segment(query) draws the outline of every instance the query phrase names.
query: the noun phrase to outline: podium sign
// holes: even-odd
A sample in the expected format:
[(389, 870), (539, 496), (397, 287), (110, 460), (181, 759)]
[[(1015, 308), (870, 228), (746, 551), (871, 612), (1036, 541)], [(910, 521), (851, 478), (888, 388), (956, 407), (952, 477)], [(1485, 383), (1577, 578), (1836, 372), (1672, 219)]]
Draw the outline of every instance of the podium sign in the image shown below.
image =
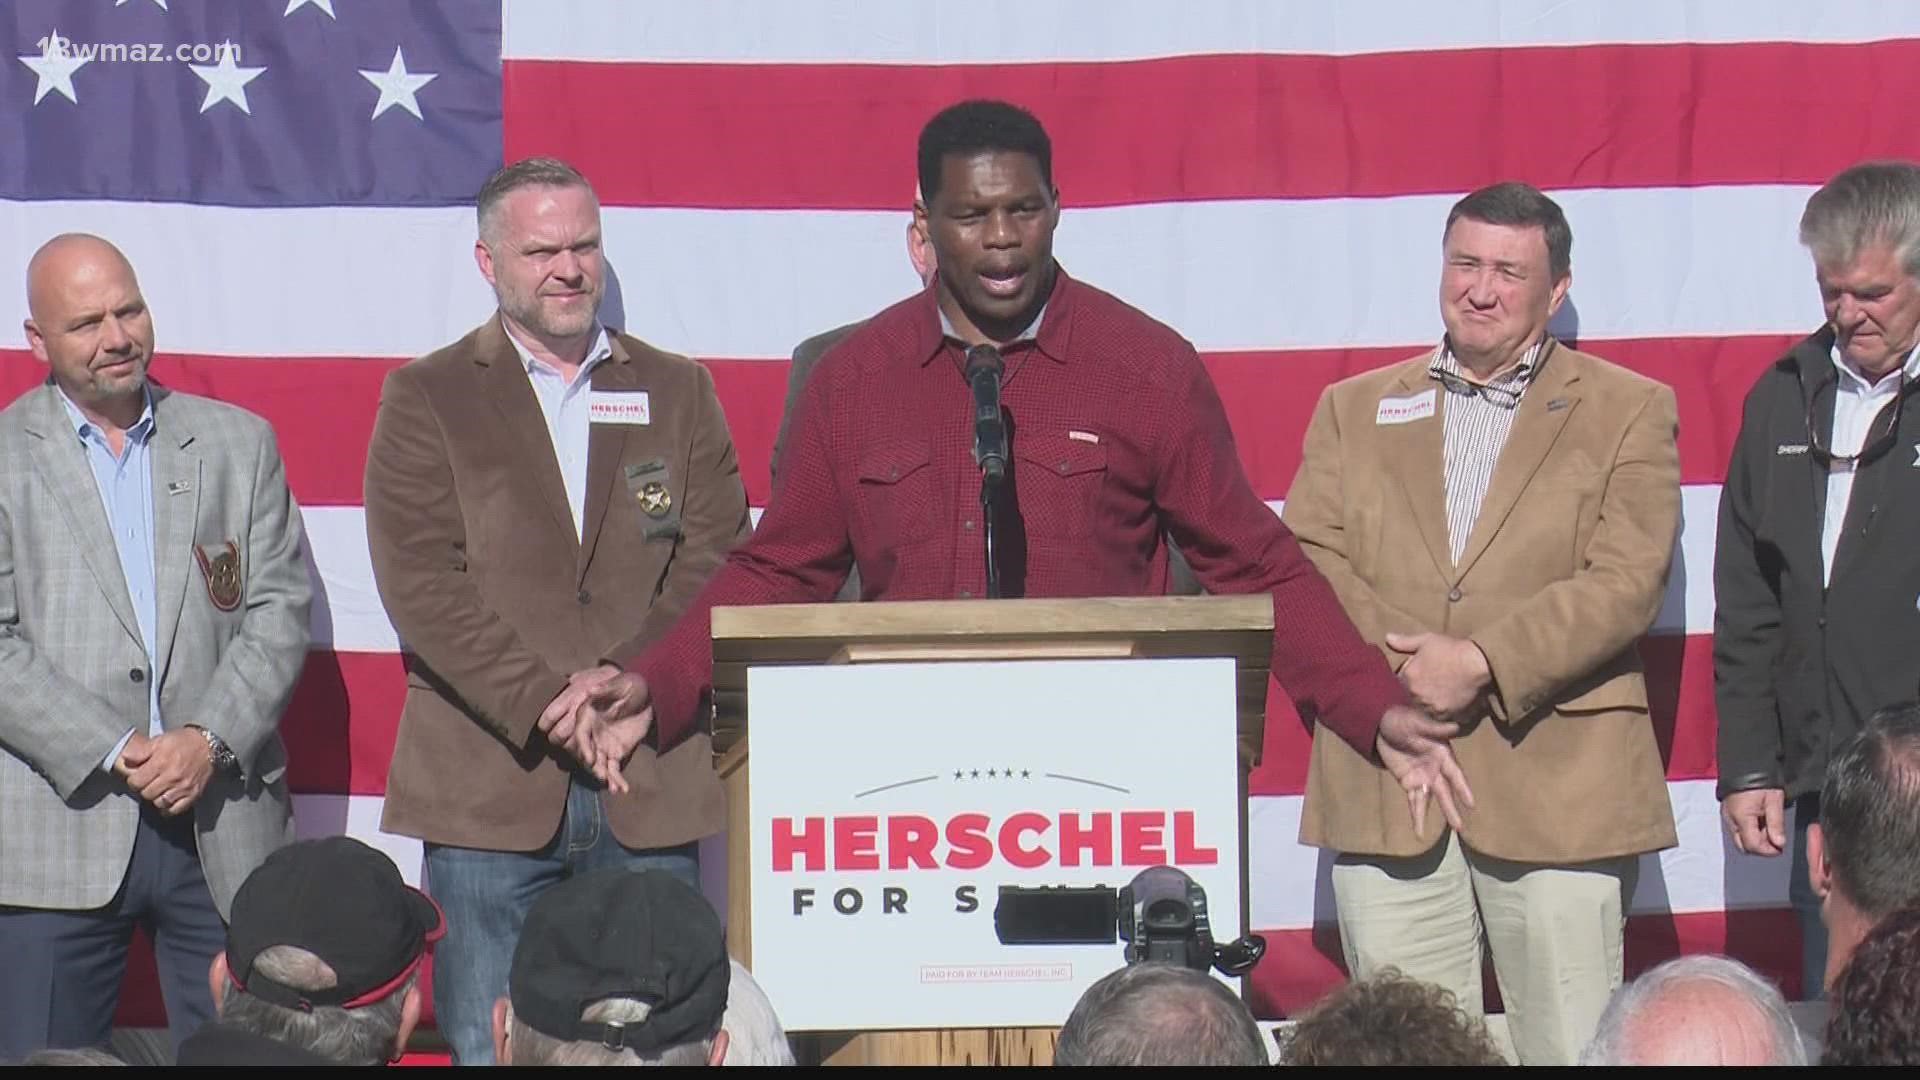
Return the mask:
[(1235, 663), (1230, 659), (1129, 659), (753, 667), (747, 677), (753, 708), (753, 776), (750, 795), (753, 968), (791, 1031), (1058, 1026), (1088, 985), (1124, 964), (1123, 945), (1007, 946), (996, 938), (994, 914), (1001, 886), (1125, 886), (1147, 866), (1177, 865), (1205, 889), (1215, 938), (1226, 941), (1241, 934)]

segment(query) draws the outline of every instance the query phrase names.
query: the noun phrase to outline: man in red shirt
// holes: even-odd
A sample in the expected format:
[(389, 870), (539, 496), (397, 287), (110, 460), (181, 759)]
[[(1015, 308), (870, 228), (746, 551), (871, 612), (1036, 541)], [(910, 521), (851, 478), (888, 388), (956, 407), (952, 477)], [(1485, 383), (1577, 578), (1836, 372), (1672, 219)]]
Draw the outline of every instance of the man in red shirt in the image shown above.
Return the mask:
[(980, 471), (972, 456), (973, 408), (964, 368), (968, 346), (994, 344), (1004, 356), (1001, 401), (1011, 444), (1009, 511), (997, 530), (1003, 594), (1056, 597), (1160, 595), (1168, 577), (1167, 534), (1181, 546), (1201, 584), (1213, 594), (1271, 593), (1276, 611), (1272, 671), (1303, 714), (1394, 771), (1420, 829), (1430, 799), (1455, 826), (1472, 798), (1447, 742), (1458, 729), (1415, 710), (1381, 655), (1360, 637), (1328, 584), (1244, 476), (1218, 394), (1193, 347), (1170, 328), (1064, 272), (1051, 256), (1059, 210), (1048, 137), (1034, 116), (1010, 104), (973, 100), (934, 116), (920, 136), (917, 219), (931, 239), (939, 272), (929, 288), (870, 319), (823, 359), (804, 389), (783, 459), (781, 483), (754, 536), (738, 548), (674, 629), (605, 682), (584, 681), (555, 700), (539, 723), (552, 740), (597, 746), (600, 773), (616, 786), (624, 757), (649, 734), (663, 750), (689, 734), (711, 676), (710, 610), (715, 606), (828, 601), (856, 565), (866, 600), (957, 599), (987, 596)]

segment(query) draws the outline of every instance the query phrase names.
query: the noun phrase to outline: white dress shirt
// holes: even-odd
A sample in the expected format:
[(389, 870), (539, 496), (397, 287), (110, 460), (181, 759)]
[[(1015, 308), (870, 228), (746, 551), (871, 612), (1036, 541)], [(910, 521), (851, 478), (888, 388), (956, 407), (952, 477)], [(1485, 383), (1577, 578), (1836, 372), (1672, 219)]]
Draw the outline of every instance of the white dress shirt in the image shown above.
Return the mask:
[(539, 359), (508, 328), (507, 335), (519, 355), (543, 414), (565, 488), (566, 495), (578, 540), (582, 534), (590, 429), (589, 389), (592, 370), (612, 354), (607, 331), (602, 327), (572, 380), (568, 381), (559, 370)]
[[(1872, 385), (1844, 361), (1837, 343), (1830, 352), (1837, 373), (1832, 430), (1826, 445), (1834, 454), (1859, 454), (1876, 419), (1894, 399), (1901, 385), (1903, 372), (1908, 380), (1920, 375), (1920, 345), (1911, 353), (1901, 369), (1889, 372)], [(1822, 532), (1823, 584), (1829, 584), (1837, 547), (1845, 520), (1856, 470), (1855, 463), (1834, 461), (1829, 468)]]

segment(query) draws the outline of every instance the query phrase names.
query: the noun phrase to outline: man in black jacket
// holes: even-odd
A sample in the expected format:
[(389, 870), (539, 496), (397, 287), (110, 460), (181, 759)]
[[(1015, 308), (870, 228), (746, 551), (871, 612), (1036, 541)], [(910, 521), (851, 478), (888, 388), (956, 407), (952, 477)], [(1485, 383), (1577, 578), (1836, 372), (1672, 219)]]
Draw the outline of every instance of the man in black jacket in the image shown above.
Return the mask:
[(1719, 730), (1719, 795), (1734, 845), (1750, 855), (1777, 856), (1787, 850), (1786, 807), (1794, 808), (1790, 892), (1803, 934), (1803, 993), (1820, 996), (1827, 941), (1806, 869), (1806, 828), (1818, 815), (1818, 788), (1831, 751), (1882, 706), (1914, 697), (1920, 678), (1920, 413), (1910, 400), (1920, 363), (1920, 165), (1873, 162), (1843, 171), (1811, 197), (1801, 220), (1800, 237), (1812, 254), (1828, 323), (1764, 372), (1749, 395), (1722, 495), (1715, 561), (1715, 675)]

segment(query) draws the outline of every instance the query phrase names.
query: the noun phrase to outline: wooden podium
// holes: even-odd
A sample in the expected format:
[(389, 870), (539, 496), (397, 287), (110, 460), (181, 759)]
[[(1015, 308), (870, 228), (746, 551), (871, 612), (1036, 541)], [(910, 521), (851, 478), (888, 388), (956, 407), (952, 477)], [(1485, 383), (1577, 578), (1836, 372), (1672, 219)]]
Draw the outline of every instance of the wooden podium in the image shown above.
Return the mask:
[[(1235, 660), (1240, 792), (1239, 910), (1248, 911), (1246, 863), (1246, 775), (1261, 749), (1273, 626), (1271, 599), (1263, 594), (1253, 596), (859, 603), (717, 608), (713, 613), (716, 766), (726, 791), (728, 810), (728, 932), (730, 952), (745, 966), (752, 968), (747, 671), (750, 667), (787, 664), (1217, 657)], [(796, 1034), (803, 1064), (957, 1065), (962, 1064), (1051, 1065), (1057, 1027)], [(1221, 938), (1246, 931), (1243, 926), (1215, 928)]]

